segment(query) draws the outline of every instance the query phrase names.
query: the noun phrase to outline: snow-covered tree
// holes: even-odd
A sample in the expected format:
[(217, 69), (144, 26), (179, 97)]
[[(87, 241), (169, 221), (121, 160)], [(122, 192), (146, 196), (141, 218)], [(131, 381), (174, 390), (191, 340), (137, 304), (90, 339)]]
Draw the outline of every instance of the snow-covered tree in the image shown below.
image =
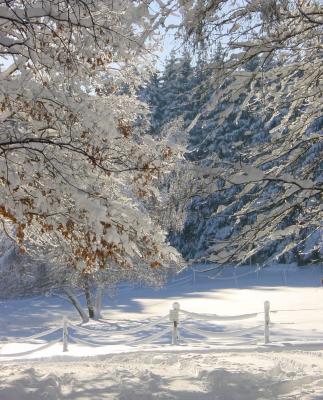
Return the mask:
[(175, 262), (178, 258), (178, 253), (166, 243), (164, 230), (154, 222), (145, 205), (146, 199), (153, 196), (158, 207), (158, 192), (156, 184), (159, 174), (169, 172), (172, 161), (177, 157), (176, 150), (164, 142), (158, 142), (141, 134), (135, 121), (147, 112), (146, 105), (136, 96), (149, 61), (149, 47), (152, 43), (151, 28), (159, 25), (166, 16), (159, 13), (152, 13), (149, 2), (117, 1), (18, 0), (0, 3), (0, 49), (2, 65), (0, 75), (0, 217), (1, 229), (19, 245), (21, 253), (27, 251), (31, 257), (49, 259), (53, 265), (78, 267), (83, 273), (92, 273), (113, 264), (125, 268), (135, 268), (134, 259), (152, 269)]
[[(262, 121), (267, 133), (259, 144), (253, 142), (239, 150), (240, 160), (228, 163), (224, 160), (214, 160), (200, 175), (210, 186), (210, 191), (221, 191), (239, 187), (230, 205), (224, 205), (215, 210), (214, 217), (234, 219), (234, 228), (226, 238), (217, 240), (210, 251), (212, 260), (223, 263), (234, 261), (244, 262), (268, 248), (279, 239), (280, 245), (272, 257), (267, 257), (264, 262), (283, 257), (294, 248), (300, 255), (304, 243), (312, 242), (314, 259), (319, 262), (322, 257), (321, 227), (322, 215), (321, 205), (322, 195), (322, 91), (322, 35), (323, 11), (321, 2), (297, 0), (256, 0), (239, 2), (228, 0), (212, 1), (182, 1), (183, 23), (187, 39), (198, 47), (201, 43), (205, 46), (221, 41), (226, 48), (223, 66), (214, 65), (212, 81), (215, 88), (212, 103), (214, 105), (236, 100), (242, 95), (244, 99), (240, 110), (254, 111)], [(256, 67), (248, 70), (245, 66), (257, 59)], [(226, 118), (233, 112), (224, 107), (222, 115)]]
[[(122, 268), (116, 263), (111, 262), (104, 269), (85, 271), (79, 268), (67, 268), (43, 257), (37, 259), (31, 256), (36, 252), (28, 252), (21, 254), (17, 245), (4, 234), (0, 234), (0, 298), (3, 299), (55, 294), (62, 295), (71, 302), (79, 314), (83, 322), (87, 322), (91, 318), (101, 318), (101, 313), (103, 296), (107, 289), (114, 294), (119, 283), (126, 283), (130, 285), (144, 285), (156, 288), (160, 288), (171, 275), (177, 271), (172, 268), (166, 268), (152, 267), (138, 257), (133, 260), (134, 267)], [(81, 297), (86, 305), (86, 310), (82, 304)]]

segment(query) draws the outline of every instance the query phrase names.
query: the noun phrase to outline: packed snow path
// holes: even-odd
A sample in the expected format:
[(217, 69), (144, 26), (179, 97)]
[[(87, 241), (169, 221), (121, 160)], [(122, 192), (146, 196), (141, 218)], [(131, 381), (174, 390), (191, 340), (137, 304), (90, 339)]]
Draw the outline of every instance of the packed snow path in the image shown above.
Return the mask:
[(1, 364), (0, 373), (0, 400), (106, 400), (172, 400), (279, 400), (316, 400), (323, 399), (323, 352), (296, 351), (272, 352), (216, 352), (208, 351), (206, 352), (140, 352), (101, 356), (76, 360), (30, 361), (27, 366), (21, 362)]

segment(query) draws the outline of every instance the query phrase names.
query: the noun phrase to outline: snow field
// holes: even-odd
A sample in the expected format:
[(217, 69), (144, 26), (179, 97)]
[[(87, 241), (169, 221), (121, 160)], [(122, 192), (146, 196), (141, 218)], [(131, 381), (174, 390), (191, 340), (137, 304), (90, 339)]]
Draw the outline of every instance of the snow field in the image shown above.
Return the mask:
[[(137, 338), (143, 335), (136, 327), (154, 321), (159, 317), (167, 314), (174, 301), (180, 302), (181, 308), (194, 313), (212, 313), (220, 315), (234, 315), (255, 312), (261, 313), (253, 319), (234, 321), (180, 321), (180, 333), (185, 340), (178, 346), (170, 346), (170, 334), (151, 344), (144, 344), (139, 346), (127, 345), (126, 340), (116, 345), (92, 346), (70, 343), (68, 352), (63, 354), (61, 343), (23, 358), (9, 359), (0, 359), (0, 400), (7, 400), (81, 400), (85, 399), (156, 400), (203, 400), (274, 400), (278, 399), (323, 400), (323, 322), (321, 317), (323, 309), (323, 289), (320, 282), (321, 268), (291, 269), (283, 276), (280, 268), (264, 271), (256, 277), (251, 275), (235, 279), (211, 280), (196, 277), (195, 283), (186, 277), (171, 284), (166, 288), (158, 292), (146, 289), (121, 288), (114, 302), (108, 301), (105, 308), (105, 322), (92, 322), (81, 327), (95, 331), (92, 335), (78, 336), (88, 340), (104, 340), (118, 330), (133, 328), (129, 338)], [(1, 302), (0, 313), (0, 338), (28, 336), (61, 324), (63, 315), (67, 315), (74, 324), (79, 324), (73, 309), (62, 298), (52, 297)], [(244, 329), (263, 323), (263, 303), (266, 299), (270, 301), (272, 313), (271, 344), (263, 346), (263, 328), (241, 337), (204, 338), (198, 335), (186, 335), (181, 324), (216, 332)], [(47, 342), (40, 340), (37, 345), (29, 343), (13, 343), (9, 340), (0, 350), (0, 354), (26, 350)], [(165, 320), (164, 325), (150, 326), (147, 335), (153, 334), (170, 323)]]

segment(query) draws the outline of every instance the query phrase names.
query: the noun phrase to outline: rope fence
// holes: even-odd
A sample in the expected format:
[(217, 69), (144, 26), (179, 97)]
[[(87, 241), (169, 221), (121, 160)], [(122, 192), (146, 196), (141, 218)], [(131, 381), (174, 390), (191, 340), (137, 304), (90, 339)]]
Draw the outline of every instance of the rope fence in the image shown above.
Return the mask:
[[(170, 312), (170, 319), (173, 323), (172, 338), (172, 344), (177, 345), (181, 342), (179, 331), (180, 326), (185, 331), (191, 334), (210, 339), (215, 338), (217, 339), (222, 338), (243, 337), (244, 335), (257, 332), (262, 329), (264, 333), (264, 342), (265, 344), (269, 343), (270, 308), (270, 304), (267, 300), (264, 304), (264, 311), (262, 312), (237, 315), (223, 316), (215, 314), (203, 314), (190, 312), (186, 310), (182, 310), (179, 303), (173, 303), (173, 308)], [(264, 321), (262, 325), (257, 325), (252, 327), (231, 331), (211, 331), (207, 329), (197, 328), (191, 325), (187, 325), (187, 322), (192, 324), (192, 320), (194, 321), (239, 321), (251, 319), (258, 317), (260, 315), (264, 315)], [(186, 318), (184, 320), (180, 320), (180, 315), (182, 315)]]
[[(172, 345), (176, 345), (194, 343), (201, 343), (203, 337), (209, 340), (224, 340), (234, 338), (249, 339), (249, 343), (259, 343), (259, 339), (251, 338), (245, 336), (251, 334), (263, 336), (263, 343), (266, 344), (270, 343), (270, 331), (271, 327), (291, 325), (296, 325), (296, 322), (278, 322), (272, 323), (270, 319), (270, 313), (286, 312), (288, 310), (270, 310), (270, 304), (267, 300), (264, 304), (264, 311), (253, 313), (234, 315), (222, 315), (192, 312), (181, 309), (179, 302), (173, 303), (168, 315), (160, 317), (150, 322), (139, 325), (133, 328), (123, 328), (115, 330), (108, 330), (104, 328), (108, 322), (100, 321), (101, 326), (94, 328), (75, 325), (65, 317), (64, 317), (61, 325), (27, 337), (19, 338), (12, 338), (11, 343), (26, 343), (41, 339), (60, 332), (60, 337), (42, 344), (36, 348), (21, 352), (11, 353), (2, 353), (4, 346), (10, 342), (0, 342), (0, 357), (18, 357), (32, 354), (48, 348), (56, 344), (61, 343), (63, 352), (67, 352), (70, 341), (71, 342), (87, 346), (140, 345), (153, 343), (164, 337), (170, 336)], [(219, 326), (212, 324), (212, 322), (224, 321), (236, 321), (236, 322), (255, 319), (260, 316), (263, 322), (259, 325), (259, 318), (254, 326), (232, 330), (218, 330)], [(201, 324), (201, 322), (211, 322), (208, 328), (192, 326), (196, 322)], [(140, 337), (132, 337), (128, 335), (140, 334)], [(180, 331), (186, 334), (180, 338)], [(77, 337), (82, 335), (87, 337)], [(215, 330), (209, 330), (215, 327)]]

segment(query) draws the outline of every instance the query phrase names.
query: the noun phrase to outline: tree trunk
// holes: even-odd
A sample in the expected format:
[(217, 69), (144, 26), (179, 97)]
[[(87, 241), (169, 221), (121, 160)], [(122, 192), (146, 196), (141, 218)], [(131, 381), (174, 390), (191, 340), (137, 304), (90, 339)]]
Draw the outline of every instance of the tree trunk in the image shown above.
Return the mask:
[(84, 286), (84, 290), (87, 304), (88, 310), (89, 318), (93, 319), (94, 317), (94, 308), (92, 296), (88, 282), (86, 278), (85, 279)]
[(82, 307), (80, 303), (77, 298), (73, 292), (73, 290), (69, 288), (64, 288), (63, 290), (67, 296), (70, 302), (71, 302), (78, 312), (81, 318), (83, 323), (85, 323), (89, 321), (89, 319)]
[(96, 291), (95, 306), (95, 318), (100, 319), (98, 318), (102, 318), (101, 312), (102, 308), (102, 304), (104, 292), (104, 287), (98, 287)]

